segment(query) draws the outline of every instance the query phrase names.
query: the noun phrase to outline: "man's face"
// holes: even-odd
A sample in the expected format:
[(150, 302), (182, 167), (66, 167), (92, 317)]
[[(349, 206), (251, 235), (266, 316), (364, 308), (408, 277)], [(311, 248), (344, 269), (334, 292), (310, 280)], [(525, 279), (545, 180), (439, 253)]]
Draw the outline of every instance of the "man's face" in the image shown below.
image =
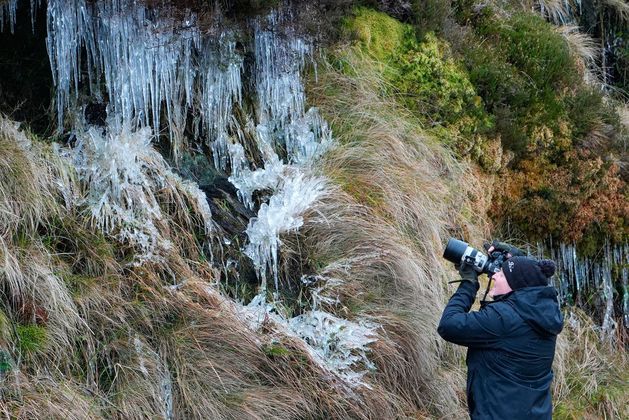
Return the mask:
[(490, 290), (489, 295), (492, 297), (505, 294), (511, 292), (512, 290), (510, 287), (502, 270), (496, 273), (491, 277), (492, 281), (492, 287)]

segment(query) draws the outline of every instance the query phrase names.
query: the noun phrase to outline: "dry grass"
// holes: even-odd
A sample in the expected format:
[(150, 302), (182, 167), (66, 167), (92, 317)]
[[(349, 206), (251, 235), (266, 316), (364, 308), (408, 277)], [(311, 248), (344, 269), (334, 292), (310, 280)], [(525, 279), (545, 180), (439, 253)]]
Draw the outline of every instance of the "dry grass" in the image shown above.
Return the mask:
[(564, 419), (603, 418), (629, 418), (629, 375), (627, 368), (629, 361), (625, 349), (615, 348), (601, 342), (600, 336), (590, 317), (578, 310), (572, 310), (566, 314), (566, 324), (563, 332), (558, 336), (554, 368), (555, 375), (554, 390), (555, 418)]
[(311, 210), (302, 237), (310, 259), (327, 263), (327, 275), (343, 280), (343, 285), (337, 288), (344, 309), (336, 309), (348, 317), (366, 316), (383, 326), (383, 338), (374, 344), (373, 355), (378, 370), (369, 377), (369, 385), (378, 385), (401, 398), (405, 405), (445, 418), (464, 417), (457, 390), (463, 387), (461, 369), (444, 368), (446, 363), (460, 356), (436, 336), (436, 327), (446, 296), (444, 285), (449, 274), (441, 258), (443, 244), (450, 234), (479, 238), (485, 233), (481, 217), (472, 223), (463, 216), (481, 210), (487, 202), (486, 197), (474, 193), (478, 181), (467, 166), (456, 162), (449, 151), (432, 139), (424, 135), (412, 117), (396, 106), (394, 100), (383, 96), (382, 81), (372, 70), (378, 67), (351, 53), (343, 57), (345, 68), (351, 68), (351, 77), (325, 63), (309, 95), (330, 122), (339, 137), (340, 145), (325, 157), (321, 171), (338, 185)]
[[(0, 287), (9, 298), (0, 312), (0, 355), (2, 359), (0, 409), (7, 417), (26, 418), (192, 418), (399, 418), (414, 410), (400, 397), (376, 384), (373, 390), (367, 388), (353, 389), (317, 362), (301, 340), (273, 321), (265, 322), (260, 332), (252, 331), (242, 313), (243, 307), (225, 298), (215, 290), (216, 272), (200, 259), (200, 244), (193, 232), (210, 233), (194, 189), (172, 176), (156, 196), (163, 214), (163, 234), (174, 246), (163, 260), (137, 265), (130, 264), (137, 249), (97, 232), (82, 204), (86, 186), (76, 182), (76, 175), (36, 142), (21, 147), (22, 134), (11, 127), (0, 132), (7, 148), (16, 152), (4, 161), (6, 168), (25, 167), (31, 172), (2, 182), (3, 190), (25, 195), (15, 204), (6, 192), (2, 208), (10, 209), (0, 241)], [(22, 326), (32, 329), (33, 338), (15, 332)], [(266, 350), (280, 345), (283, 350), (277, 354)], [(25, 234), (13, 235), (16, 228)], [(22, 223), (25, 214), (31, 221)], [(13, 185), (22, 182), (21, 190)]]
[(557, 27), (560, 34), (564, 37), (582, 75), (585, 82), (592, 85), (601, 86), (603, 82), (602, 71), (598, 65), (597, 61), (601, 55), (600, 44), (589, 35), (580, 31), (579, 27), (574, 25), (562, 25)]
[(19, 130), (17, 124), (0, 115), (0, 147), (2, 151), (0, 158), (0, 235), (5, 237), (21, 229), (27, 235), (35, 228), (44, 217), (54, 212), (52, 180), (38, 149), (39, 146), (33, 144), (26, 134)]
[(625, 0), (604, 0), (603, 3), (615, 10), (619, 17), (626, 22), (629, 22), (629, 3)]
[(573, 0), (537, 0), (536, 3), (541, 15), (557, 24), (565, 24), (571, 21), (573, 15), (571, 10), (578, 10), (578, 4)]
[[(88, 187), (78, 182), (76, 174), (51, 149), (29, 139), (6, 120), (0, 120), (0, 146), (12, 153), (0, 155), (0, 287), (7, 298), (0, 310), (0, 410), (6, 417), (25, 418), (211, 418), (215, 419), (394, 418), (465, 418), (463, 353), (460, 348), (446, 344), (435, 334), (438, 320), (449, 292), (444, 282), (454, 275), (441, 258), (442, 246), (449, 235), (478, 239), (489, 236), (483, 218), (488, 209), (491, 180), (483, 179), (466, 163), (458, 163), (445, 148), (423, 134), (413, 119), (382, 94), (382, 82), (362, 56), (346, 56), (346, 64), (353, 69), (352, 77), (324, 63), (310, 93), (339, 135), (340, 145), (322, 159), (322, 172), (336, 183), (306, 216), (302, 232), (284, 237), (286, 259), (297, 255), (324, 276), (343, 280), (328, 293), (342, 303), (325, 308), (347, 319), (367, 318), (383, 326), (368, 355), (378, 368), (364, 375), (364, 385), (353, 388), (317, 362), (302, 340), (269, 317), (256, 332), (248, 324), (243, 307), (220, 294), (216, 289), (217, 273), (203, 260), (199, 236), (212, 236), (212, 227), (205, 224), (207, 211), (194, 188), (163, 169), (160, 174), (165, 180), (153, 194), (162, 214), (159, 234), (173, 245), (160, 261), (131, 264), (138, 249), (96, 230), (82, 201)], [(557, 359), (556, 400), (568, 404), (581, 390), (589, 399), (599, 398), (603, 377), (612, 384), (611, 366), (626, 366), (626, 360), (613, 359), (586, 334), (569, 332), (561, 336)], [(623, 415), (619, 398), (608, 396), (587, 412)], [(32, 326), (45, 333), (45, 340), (28, 343), (16, 332), (19, 326)]]

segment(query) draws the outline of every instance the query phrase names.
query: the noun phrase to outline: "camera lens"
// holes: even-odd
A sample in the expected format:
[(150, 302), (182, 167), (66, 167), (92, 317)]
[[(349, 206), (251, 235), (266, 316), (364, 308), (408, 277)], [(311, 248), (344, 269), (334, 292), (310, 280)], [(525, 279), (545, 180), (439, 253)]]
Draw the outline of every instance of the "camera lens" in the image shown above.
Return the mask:
[(460, 264), (465, 253), (468, 247), (467, 243), (454, 238), (450, 238), (445, 248), (443, 256), (445, 259), (456, 264)]

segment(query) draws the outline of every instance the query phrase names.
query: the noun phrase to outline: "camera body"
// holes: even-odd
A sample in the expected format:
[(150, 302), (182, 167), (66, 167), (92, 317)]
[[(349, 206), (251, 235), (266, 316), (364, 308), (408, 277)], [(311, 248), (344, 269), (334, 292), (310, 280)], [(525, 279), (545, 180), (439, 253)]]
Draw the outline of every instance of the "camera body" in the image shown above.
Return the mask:
[(508, 258), (508, 251), (494, 251), (488, 255), (485, 254), (472, 247), (468, 243), (454, 238), (450, 238), (445, 248), (443, 256), (445, 259), (457, 265), (463, 264), (467, 264), (473, 267), (476, 272), (490, 276), (501, 270), (502, 263)]

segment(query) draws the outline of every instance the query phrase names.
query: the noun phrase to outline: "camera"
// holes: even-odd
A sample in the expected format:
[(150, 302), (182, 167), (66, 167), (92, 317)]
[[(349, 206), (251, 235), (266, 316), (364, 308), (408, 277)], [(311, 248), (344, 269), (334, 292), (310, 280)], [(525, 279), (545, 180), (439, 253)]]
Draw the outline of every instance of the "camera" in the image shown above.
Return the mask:
[(508, 252), (495, 250), (491, 254), (487, 255), (470, 246), (468, 243), (454, 238), (450, 238), (445, 248), (443, 256), (445, 259), (457, 265), (463, 264), (467, 264), (473, 267), (475, 271), (486, 274), (490, 276), (501, 270), (502, 263), (508, 258)]

